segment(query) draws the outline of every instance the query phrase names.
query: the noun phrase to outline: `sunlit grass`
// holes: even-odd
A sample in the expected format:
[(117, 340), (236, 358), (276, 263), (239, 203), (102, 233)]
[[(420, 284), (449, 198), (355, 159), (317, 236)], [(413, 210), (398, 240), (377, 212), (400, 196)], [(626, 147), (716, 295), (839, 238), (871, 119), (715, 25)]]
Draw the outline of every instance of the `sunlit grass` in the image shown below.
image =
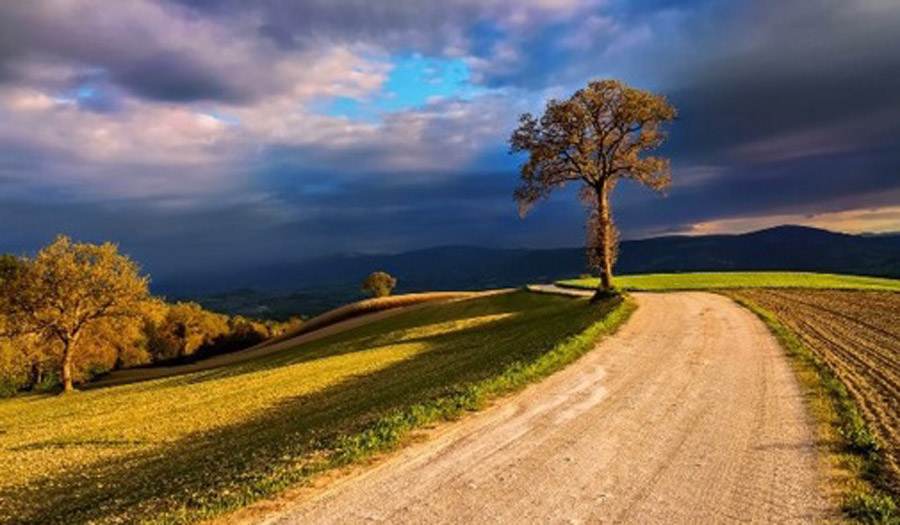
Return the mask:
[(520, 292), (446, 304), (432, 305), (258, 359), (218, 369), (130, 385), (82, 392), (67, 396), (33, 396), (0, 402), (0, 515), (24, 523), (69, 523), (161, 520), (166, 522), (191, 521), (251, 502), (328, 467), (394, 443), (404, 430), (478, 405), (486, 395), (516, 387), (569, 361), (590, 344), (587, 336), (571, 339), (601, 321), (613, 309), (611, 304), (592, 307), (582, 300)]
[[(635, 291), (689, 290), (736, 288), (772, 287), (843, 289), (900, 290), (900, 280), (871, 277), (801, 272), (710, 272), (708, 273), (682, 273), (631, 275), (617, 276), (614, 284), (619, 288)], [(557, 285), (592, 289), (597, 287), (599, 278), (560, 280)]]

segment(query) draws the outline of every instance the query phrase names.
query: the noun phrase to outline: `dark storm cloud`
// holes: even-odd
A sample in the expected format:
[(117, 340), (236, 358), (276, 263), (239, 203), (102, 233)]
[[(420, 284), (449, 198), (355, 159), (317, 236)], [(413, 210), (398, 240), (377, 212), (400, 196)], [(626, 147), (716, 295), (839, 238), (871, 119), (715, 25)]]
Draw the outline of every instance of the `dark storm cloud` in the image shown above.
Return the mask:
[(770, 166), (754, 168), (722, 168), (720, 175), (701, 184), (673, 184), (666, 197), (661, 197), (626, 183), (620, 187), (616, 207), (620, 225), (633, 236), (687, 231), (695, 222), (740, 217), (763, 217), (768, 214), (783, 215), (810, 215), (828, 211), (840, 211), (864, 208), (895, 206), (900, 198), (900, 159), (890, 152), (868, 153), (846, 154), (795, 160)]
[(719, 153), (734, 146), (786, 135), (793, 131), (826, 130), (830, 127), (842, 127), (846, 131), (826, 137), (832, 143), (819, 145), (825, 148), (867, 148), (892, 138), (900, 120), (900, 46), (894, 45), (896, 28), (900, 22), (900, 8), (874, 7), (877, 2), (761, 2), (746, 6), (735, 14), (742, 21), (723, 24), (723, 33), (713, 32), (699, 35), (695, 43), (676, 48), (676, 52), (693, 51), (687, 58), (668, 67), (671, 96), (682, 108), (681, 133), (673, 138), (681, 155)]
[[(83, 76), (86, 71), (101, 71), (118, 85), (143, 98), (173, 102), (212, 100), (236, 102), (248, 99), (266, 86), (265, 81), (250, 85), (240, 73), (216, 63), (216, 49), (183, 45), (191, 39), (190, 28), (153, 27), (174, 19), (177, 14), (157, 9), (145, 9), (148, 16), (142, 19), (140, 13), (129, 13), (125, 3), (102, 4), (51, 2), (41, 3), (19, 2), (2, 2), (0, 6), (0, 82), (31, 84), (53, 81), (49, 87), (59, 89)], [(67, 66), (73, 71), (65, 78), (48, 78), (35, 74), (35, 63), (53, 66)]]
[[(556, 246), (582, 243), (584, 213), (572, 187), (539, 206), (524, 220), (518, 219), (512, 198), (517, 160), (506, 156), (505, 142), (517, 112), (538, 110), (543, 98), (569, 93), (594, 76), (615, 76), (668, 95), (681, 112), (663, 152), (673, 158), (675, 183), (665, 198), (626, 183), (619, 187), (615, 208), (625, 237), (686, 230), (699, 221), (896, 206), (900, 197), (900, 46), (895, 45), (900, 6), (888, 0), (615, 1), (551, 10), (551, 2), (504, 2), (167, 0), (134, 2), (0, 2), (0, 85), (38, 88), (52, 97), (71, 99), (66, 116), (76, 109), (114, 120), (129, 102), (164, 101), (160, 106), (190, 110), (187, 115), (166, 113), (175, 130), (193, 130), (198, 105), (217, 101), (252, 121), (255, 102), (261, 105), (258, 122), (267, 123), (293, 104), (295, 78), (279, 79), (276, 65), (355, 46), (385, 62), (409, 52), (465, 60), (478, 91), (470, 100), (435, 102), (377, 116), (377, 122), (328, 122), (335, 129), (302, 128), (310, 137), (281, 136), (281, 128), (246, 131), (240, 117), (210, 114), (212, 130), (231, 138), (201, 160), (169, 165), (151, 154), (129, 163), (109, 156), (132, 145), (116, 142), (117, 127), (91, 140), (102, 145), (90, 156), (55, 142), (73, 119), (28, 141), (0, 122), (0, 219), (0, 252), (33, 249), (61, 231), (86, 240), (116, 239), (160, 278), (206, 268), (211, 260), (222, 270), (254, 266), (262, 260), (295, 260), (338, 251), (394, 251), (438, 244)], [(121, 186), (131, 194), (150, 193), (133, 199), (101, 192), (77, 194), (79, 174), (101, 189)], [(133, 142), (150, 153), (160, 136), (150, 133)], [(217, 141), (202, 132), (185, 132), (185, 142)], [(287, 132), (320, 115), (302, 115), (297, 121), (285, 119)], [(300, 80), (316, 81), (320, 70), (309, 72), (297, 61)], [(90, 16), (72, 18), (71, 5), (83, 5)], [(232, 186), (203, 195), (204, 186), (216, 187), (224, 178)], [(326, 94), (341, 86), (340, 79), (323, 81)], [(149, 118), (135, 120), (148, 130), (159, 122)], [(220, 174), (203, 162), (229, 164)]]
[(286, 48), (314, 45), (318, 42), (328, 41), (376, 43), (426, 52), (438, 51), (449, 33), (461, 31), (466, 24), (475, 21), (483, 11), (478, 2), (422, 2), (418, 0), (396, 0), (385, 2), (373, 2), (359, 0), (168, 0), (172, 4), (188, 8), (198, 16), (212, 16), (229, 19), (251, 16), (258, 21), (257, 28), (258, 34)]
[(248, 97), (248, 93), (231, 82), (227, 75), (211, 70), (204, 64), (173, 52), (161, 52), (131, 61), (115, 70), (113, 74), (115, 81), (141, 96), (152, 99), (180, 102), (184, 101), (209, 100), (240, 101)]
[(680, 109), (680, 117), (664, 150), (688, 176), (692, 166), (718, 166), (718, 175), (680, 189), (678, 168), (675, 172), (676, 183), (668, 199), (648, 206), (648, 198), (634, 197), (641, 212), (623, 207), (623, 224), (634, 232), (661, 231), (690, 225), (694, 221), (792, 212), (809, 213), (897, 203), (876, 197), (881, 194), (896, 198), (900, 175), (900, 47), (893, 44), (900, 19), (900, 8), (888, 2), (764, 2), (744, 3), (713, 26), (698, 23), (694, 37), (664, 51), (648, 49), (644, 66), (658, 69), (659, 76), (655, 81)]
[[(381, 252), (445, 244), (493, 244), (499, 234), (515, 245), (554, 246), (578, 243), (582, 237), (579, 226), (561, 241), (552, 224), (562, 218), (578, 221), (581, 212), (572, 215), (568, 201), (559, 200), (536, 212), (535, 219), (522, 224), (514, 213), (507, 180), (491, 173), (445, 177), (436, 187), (417, 184), (368, 181), (350, 185), (336, 192), (310, 195), (300, 189), (283, 188), (281, 202), (246, 202), (195, 209), (167, 209), (139, 200), (110, 201), (100, 205), (60, 201), (30, 202), (0, 200), (0, 223), (4, 224), (4, 233), (0, 238), (0, 252), (31, 253), (60, 233), (93, 243), (115, 238), (124, 252), (137, 259), (160, 284), (184, 274), (208, 275), (217, 272), (225, 274), (245, 268), (254, 269), (266, 263), (300, 260), (330, 252)], [(274, 204), (303, 211), (299, 214), (272, 221), (269, 212)]]

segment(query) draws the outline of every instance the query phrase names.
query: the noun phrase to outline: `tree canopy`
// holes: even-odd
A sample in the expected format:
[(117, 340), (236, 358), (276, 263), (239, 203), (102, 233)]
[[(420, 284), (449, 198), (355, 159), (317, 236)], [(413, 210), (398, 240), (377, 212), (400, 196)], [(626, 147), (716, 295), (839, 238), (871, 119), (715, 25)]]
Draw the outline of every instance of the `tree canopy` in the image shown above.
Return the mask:
[(366, 278), (362, 284), (361, 289), (369, 293), (375, 297), (385, 297), (390, 295), (397, 282), (396, 278), (385, 272), (377, 271), (372, 273)]
[(97, 245), (76, 243), (61, 236), (33, 258), (0, 255), (0, 397), (12, 396), (22, 390), (53, 391), (61, 382), (67, 389), (106, 371), (156, 363), (188, 362), (247, 348), (292, 329), (301, 321), (295, 318), (283, 322), (271, 320), (261, 321), (209, 312), (197, 303), (169, 303), (149, 295), (147, 288), (148, 278), (141, 274), (139, 267), (111, 244)]
[(663, 96), (629, 86), (617, 80), (595, 80), (565, 100), (549, 100), (541, 117), (523, 113), (519, 126), (510, 137), (511, 153), (528, 153), (528, 158), (521, 168), (521, 183), (514, 193), (521, 215), (557, 189), (571, 182), (582, 182), (580, 197), (590, 210), (588, 226), (588, 259), (592, 266), (600, 271), (602, 289), (612, 289), (612, 269), (617, 252), (618, 234), (612, 219), (608, 198), (619, 179), (631, 179), (658, 191), (667, 187), (671, 180), (669, 160), (645, 154), (662, 144), (666, 137), (663, 124), (676, 118), (676, 111)]
[(13, 270), (14, 278), (3, 279), (2, 286), (3, 307), (6, 314), (7, 331), (13, 334), (33, 334), (40, 339), (57, 343), (62, 347), (60, 372), (64, 390), (69, 391), (73, 388), (72, 362), (86, 345), (81, 344), (85, 334), (102, 323), (140, 315), (142, 304), (149, 299), (148, 278), (140, 274), (139, 267), (131, 259), (119, 253), (116, 245), (109, 243), (98, 245), (73, 242), (65, 236), (60, 236), (50, 245), (41, 250), (35, 258), (22, 260)]

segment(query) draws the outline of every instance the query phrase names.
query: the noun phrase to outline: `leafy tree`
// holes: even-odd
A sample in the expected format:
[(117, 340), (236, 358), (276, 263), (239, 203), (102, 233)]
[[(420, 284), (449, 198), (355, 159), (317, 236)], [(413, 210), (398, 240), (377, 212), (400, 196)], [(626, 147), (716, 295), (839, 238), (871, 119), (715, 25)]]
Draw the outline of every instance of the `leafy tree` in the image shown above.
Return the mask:
[(73, 242), (65, 236), (60, 236), (50, 245), (41, 250), (35, 258), (22, 260), (16, 265), (4, 265), (7, 277), (0, 282), (0, 304), (5, 314), (8, 334), (33, 334), (41, 340), (56, 345), (61, 349), (58, 368), (65, 393), (73, 389), (73, 362), (90, 349), (88, 334), (100, 325), (117, 319), (140, 316), (143, 304), (149, 297), (147, 277), (141, 275), (139, 268), (131, 259), (119, 253), (116, 245), (109, 243), (98, 245)]
[(167, 308), (164, 318), (155, 328), (152, 335), (154, 339), (151, 351), (156, 359), (167, 359), (189, 355), (195, 352), (203, 346), (210, 343), (217, 338), (229, 332), (228, 317), (206, 311), (199, 304), (191, 302), (179, 302)]
[(90, 379), (91, 372), (100, 372), (150, 363), (150, 355), (148, 349), (148, 338), (145, 331), (146, 321), (144, 317), (147, 309), (143, 307), (140, 316), (118, 317), (106, 319), (91, 326), (85, 333), (83, 343), (90, 350), (81, 353), (80, 358), (76, 358), (76, 365), (74, 373), (77, 379)]
[(397, 285), (397, 280), (388, 273), (378, 271), (370, 274), (362, 284), (361, 289), (369, 293), (375, 297), (385, 297), (390, 295), (393, 289)]
[(537, 202), (549, 196), (553, 189), (564, 186), (569, 182), (581, 182), (580, 197), (589, 209), (587, 252), (589, 263), (600, 272), (600, 283), (595, 299), (613, 288), (612, 269), (617, 255), (618, 235), (610, 209), (610, 195), (621, 178), (632, 179), (660, 192), (667, 187), (671, 179), (668, 159), (643, 155), (662, 144), (666, 136), (662, 125), (675, 119), (676, 111), (663, 96), (629, 86), (617, 80), (593, 81), (566, 100), (550, 100), (540, 118), (524, 113), (520, 118), (520, 124), (510, 137), (511, 153), (526, 152), (530, 156), (521, 169), (521, 184), (514, 194), (522, 216)]
[(269, 338), (269, 328), (263, 323), (258, 322), (239, 316), (235, 316), (226, 319), (226, 332), (220, 334), (211, 340), (206, 342), (197, 352), (197, 356), (204, 359), (213, 356), (237, 351), (249, 348), (258, 344)]
[[(40, 374), (41, 369), (39, 360), (40, 356), (33, 352), (33, 347), (25, 343), (30, 342), (21, 338), (2, 337), (0, 341), (0, 398), (13, 396), (21, 387), (32, 383), (32, 374)], [(0, 331), (5, 328), (2, 317), (0, 317)]]

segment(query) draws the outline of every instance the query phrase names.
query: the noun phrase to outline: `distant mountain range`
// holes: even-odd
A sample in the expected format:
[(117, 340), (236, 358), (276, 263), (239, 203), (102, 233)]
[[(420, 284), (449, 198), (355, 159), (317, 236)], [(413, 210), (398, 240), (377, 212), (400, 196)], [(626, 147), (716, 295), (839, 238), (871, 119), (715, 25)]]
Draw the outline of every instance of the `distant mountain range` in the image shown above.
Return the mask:
[[(447, 290), (515, 286), (531, 282), (547, 282), (588, 272), (583, 248), (541, 249), (515, 249), (462, 246), (445, 246), (388, 255), (337, 255), (288, 264), (270, 265), (236, 275), (207, 276), (180, 284), (176, 282), (162, 283), (162, 292), (172, 297), (187, 296), (199, 298), (210, 308), (247, 314), (284, 316), (288, 313), (313, 314), (358, 296), (357, 285), (371, 270), (387, 271), (399, 279), (398, 291)], [(670, 236), (622, 242), (616, 272), (620, 274), (666, 272), (780, 270), (857, 274), (900, 278), (900, 234), (854, 235), (801, 226), (781, 226), (755, 232), (736, 235)]]

